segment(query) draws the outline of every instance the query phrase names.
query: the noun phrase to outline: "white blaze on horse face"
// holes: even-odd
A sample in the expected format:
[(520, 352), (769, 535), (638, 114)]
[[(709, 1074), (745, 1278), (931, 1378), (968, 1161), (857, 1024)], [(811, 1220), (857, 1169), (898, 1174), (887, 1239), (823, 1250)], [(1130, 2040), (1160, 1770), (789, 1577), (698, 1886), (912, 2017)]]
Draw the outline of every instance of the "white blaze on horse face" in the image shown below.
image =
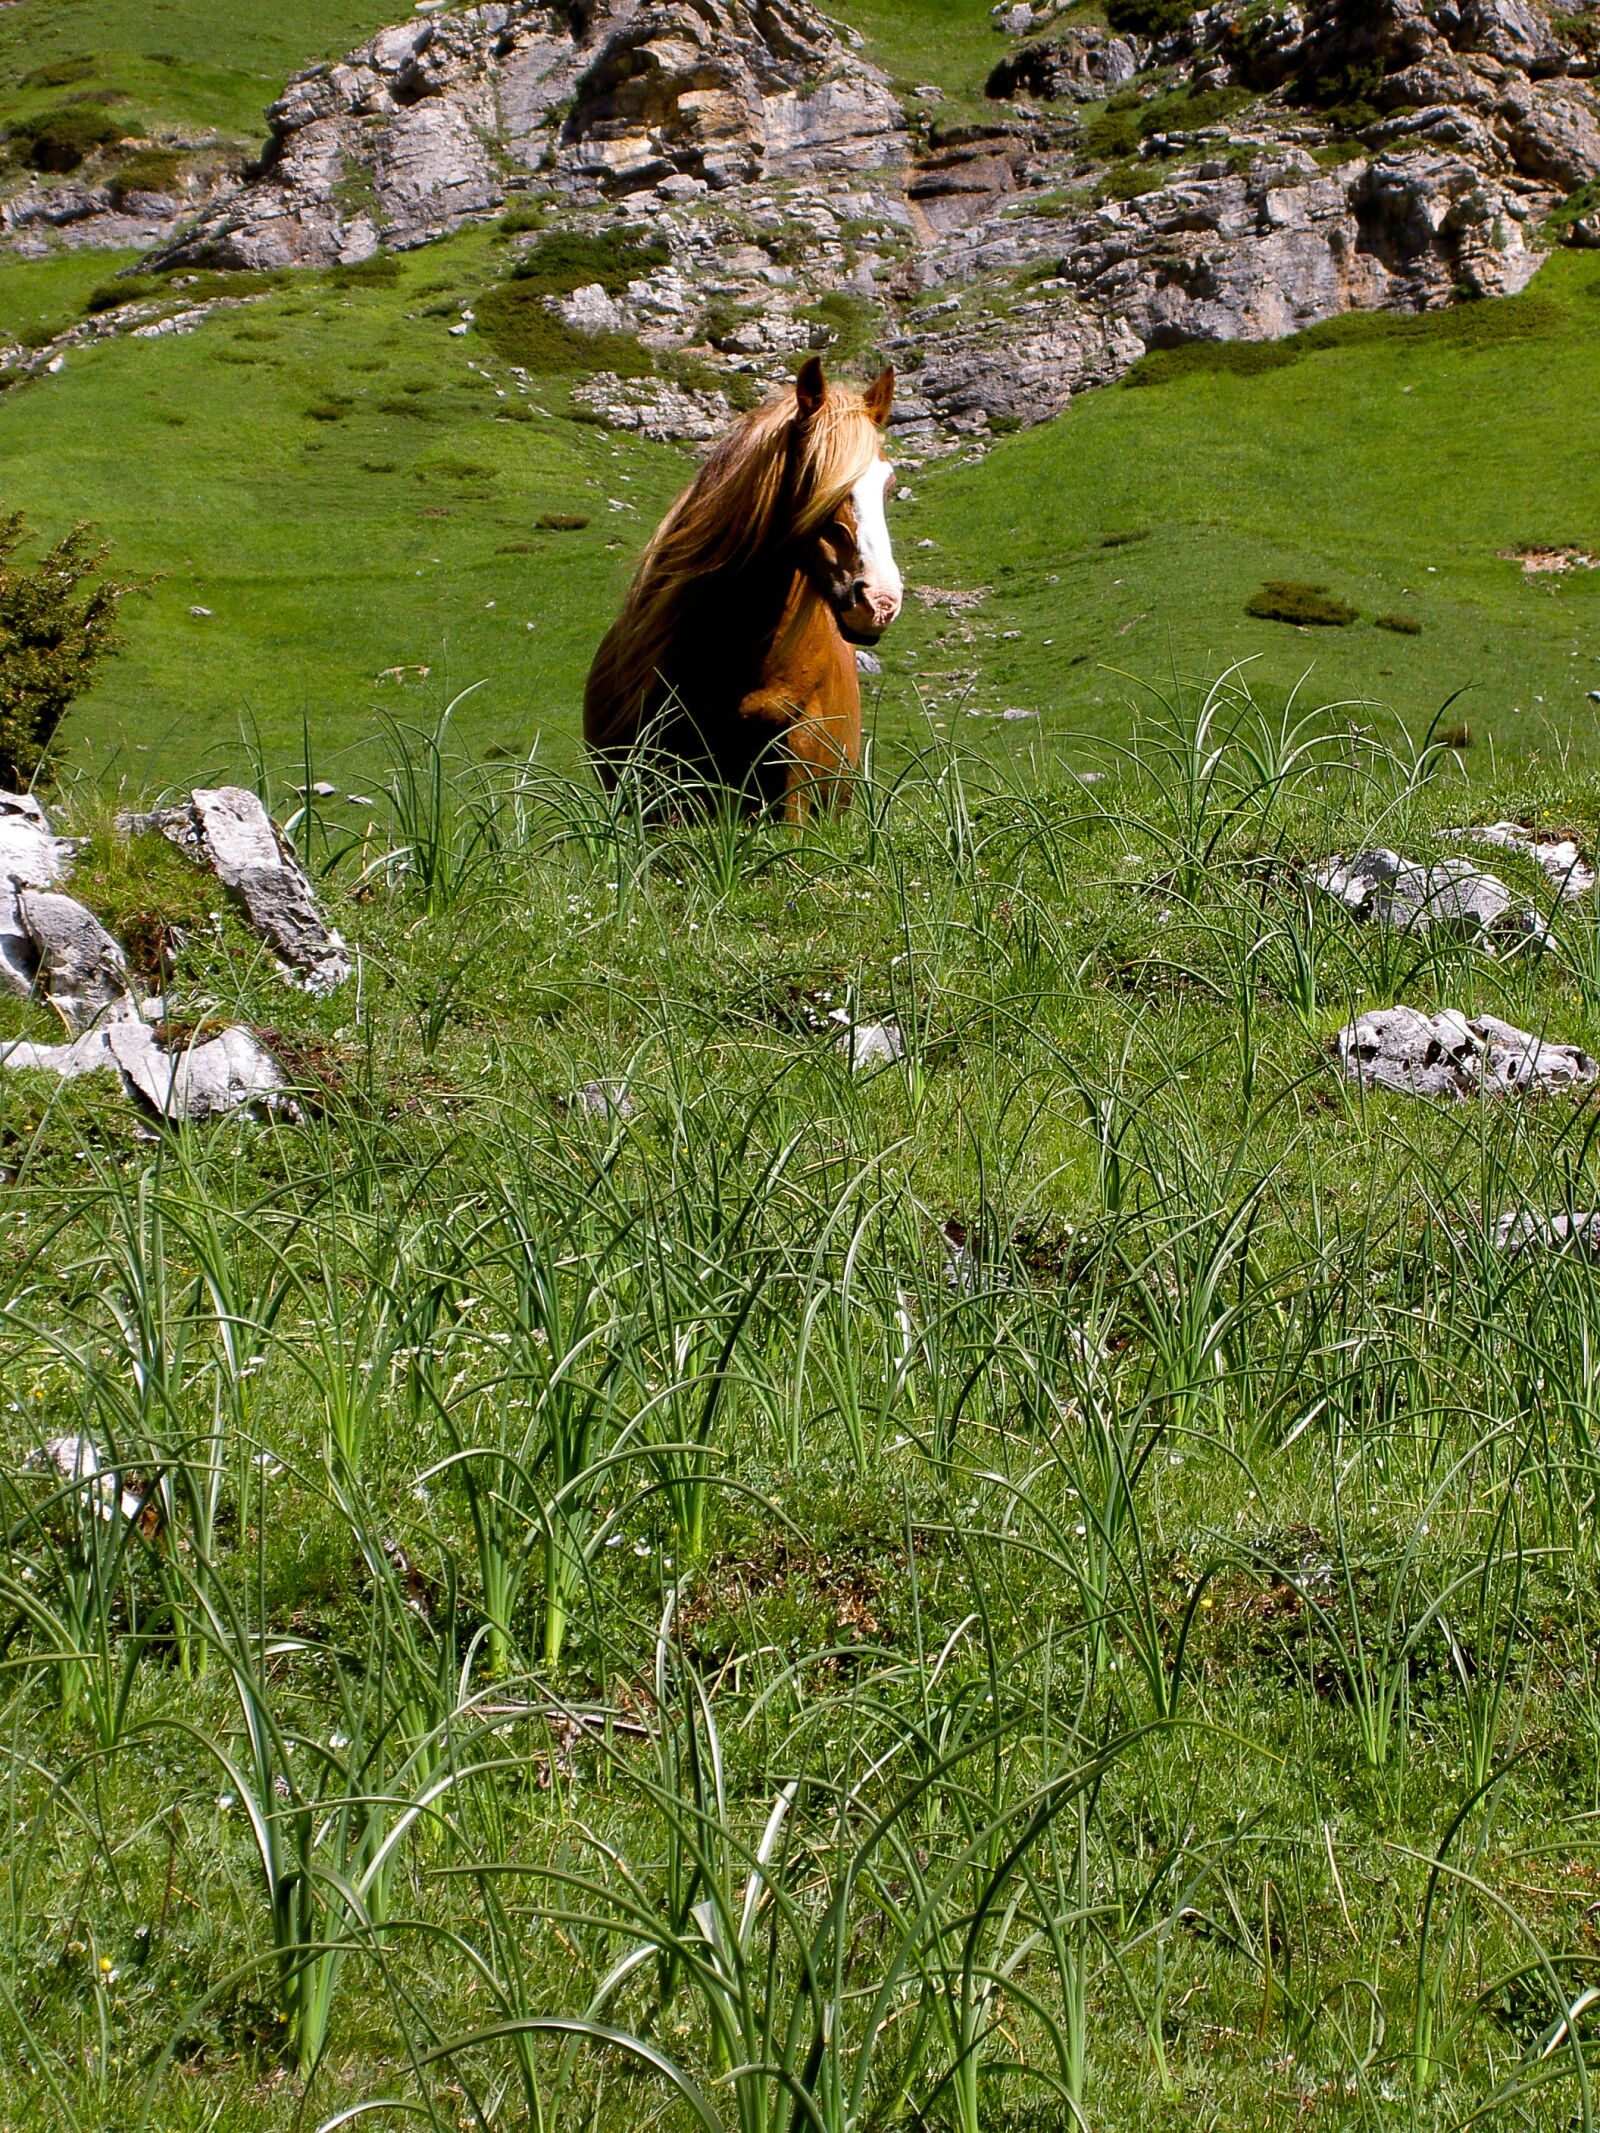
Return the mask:
[(897, 617), (902, 606), (903, 584), (893, 553), (885, 511), (886, 494), (893, 475), (889, 463), (880, 456), (864, 473), (853, 490), (852, 497), (865, 598), (875, 629), (886, 629)]

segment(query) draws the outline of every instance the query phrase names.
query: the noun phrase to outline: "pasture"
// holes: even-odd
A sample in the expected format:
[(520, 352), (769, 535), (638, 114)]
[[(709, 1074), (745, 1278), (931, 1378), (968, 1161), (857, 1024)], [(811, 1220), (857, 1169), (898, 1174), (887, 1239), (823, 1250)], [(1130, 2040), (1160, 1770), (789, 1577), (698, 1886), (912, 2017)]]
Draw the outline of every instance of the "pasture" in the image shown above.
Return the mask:
[[(130, 948), (177, 1041), (237, 1018), (263, 1032), (296, 1085), (292, 1110), (160, 1131), (102, 1081), (0, 1075), (0, 2133), (334, 2133), (339, 2126), (606, 2133), (1158, 2133), (1590, 2128), (1600, 1932), (1596, 1281), (1581, 1251), (1500, 1248), (1499, 1218), (1595, 1210), (1594, 1093), (1427, 1103), (1344, 1079), (1336, 1033), (1373, 1005), (1488, 1012), (1600, 1055), (1600, 900), (1567, 901), (1518, 853), (1478, 854), (1549, 926), (1520, 945), (1365, 924), (1314, 884), (1318, 862), (1378, 844), (1435, 859), (1438, 831), (1509, 817), (1599, 841), (1600, 571), (1525, 572), (1523, 549), (1600, 551), (1600, 264), (1558, 254), (1520, 300), (1415, 322), (1349, 321), (1270, 356), (1165, 358), (1042, 429), (908, 473), (891, 519), (911, 595), (869, 693), (869, 755), (847, 816), (802, 826), (651, 818), (636, 781), (603, 795), (578, 758), (581, 679), (642, 543), (693, 462), (579, 419), (564, 374), (517, 379), (464, 317), (506, 272), (505, 234), (478, 229), (380, 268), (252, 287), (189, 333), (73, 347), (60, 374), (0, 392), (0, 501), (48, 536), (91, 517), (147, 589), (127, 610), (128, 648), (70, 715), (53, 813), (83, 843), (73, 887)], [(80, 54), (141, 119), (244, 139), (288, 68), (376, 27), (386, 9), (163, 5), (0, 6), (1, 118), (30, 116)], [(331, 998), (289, 992), (214, 881), (114, 814), (165, 787), (253, 783), (291, 834), (358, 966)], [(850, 5), (896, 78), (971, 96), (997, 43), (979, 10), (927, 0)], [(63, 253), (0, 263), (0, 329), (37, 344), (80, 316), (123, 259)], [(3, 997), (0, 1038), (60, 1034), (41, 1006)], [(109, 1475), (60, 1470), (60, 1442), (86, 1440)]]
[[(1577, 1254), (1496, 1251), (1496, 1216), (1592, 1207), (1592, 1100), (1431, 1105), (1345, 1083), (1328, 1046), (1352, 1007), (1448, 1003), (1600, 1049), (1600, 923), (1591, 897), (1554, 911), (1548, 949), (1511, 955), (1366, 927), (1309, 884), (1306, 862), (1379, 841), (1428, 857), (1435, 829), (1506, 809), (1596, 832), (1594, 782), (1543, 763), (1468, 789), (1453, 752), (1384, 747), (1337, 710), (1286, 724), (1230, 689), (1143, 708), (1102, 783), (934, 743), (868, 776), (847, 819), (797, 832), (729, 821), (667, 830), (540, 763), (474, 765), (443, 731), (393, 734), (355, 837), (343, 797), (298, 818), (299, 841), (361, 959), (359, 984), (319, 1004), (285, 992), (203, 876), (114, 832), (89, 783), (76, 789), (80, 892), (133, 939), (152, 911), (184, 922), (167, 1011), (266, 1027), (302, 1084), (302, 1115), (161, 1138), (98, 1086), (5, 1080), (4, 2036), (7, 2128), (399, 2125), (1057, 2128), (1586, 2125), (1595, 1858), (1593, 1277)], [(81, 1433), (117, 1464), (134, 1520), (25, 1455)], [(892, 1019), (905, 1053), (852, 1073), (841, 1028)], [(1497, 853), (1497, 871), (1547, 909), (1543, 878)]]

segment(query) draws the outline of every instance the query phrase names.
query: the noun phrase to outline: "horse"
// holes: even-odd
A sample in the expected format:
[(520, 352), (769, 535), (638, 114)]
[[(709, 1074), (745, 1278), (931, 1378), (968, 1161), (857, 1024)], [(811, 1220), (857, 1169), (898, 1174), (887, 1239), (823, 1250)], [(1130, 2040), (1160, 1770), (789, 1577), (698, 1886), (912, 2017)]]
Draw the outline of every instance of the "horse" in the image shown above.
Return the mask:
[(593, 658), (584, 698), (584, 739), (602, 782), (611, 790), (629, 759), (643, 759), (683, 791), (732, 793), (746, 812), (777, 810), (794, 823), (816, 807), (835, 812), (845, 804), (861, 752), (861, 699), (854, 647), (874, 645), (900, 613), (903, 594), (883, 508), (895, 478), (881, 446), (896, 383), (890, 367), (862, 394), (831, 384), (814, 355), (785, 386), (726, 434), (667, 514), (645, 551), (621, 610)]

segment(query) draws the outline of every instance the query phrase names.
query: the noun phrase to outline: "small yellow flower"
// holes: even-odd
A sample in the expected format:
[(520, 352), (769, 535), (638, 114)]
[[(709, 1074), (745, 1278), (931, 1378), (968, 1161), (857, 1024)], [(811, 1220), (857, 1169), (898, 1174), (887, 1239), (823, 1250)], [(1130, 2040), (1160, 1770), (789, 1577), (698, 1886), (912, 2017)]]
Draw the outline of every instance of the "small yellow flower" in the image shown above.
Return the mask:
[(113, 1967), (112, 1959), (103, 1955), (99, 1960), (98, 1966), (102, 1975), (107, 1975), (112, 1971)]

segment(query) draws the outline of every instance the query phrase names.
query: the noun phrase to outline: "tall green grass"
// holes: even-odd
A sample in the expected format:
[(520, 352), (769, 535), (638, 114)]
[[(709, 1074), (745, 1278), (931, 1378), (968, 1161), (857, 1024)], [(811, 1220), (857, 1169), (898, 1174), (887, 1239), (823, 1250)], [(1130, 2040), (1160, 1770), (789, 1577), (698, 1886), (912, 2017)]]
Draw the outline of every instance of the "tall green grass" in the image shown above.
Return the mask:
[[(764, 2133), (1194, 2124), (1590, 2124), (1596, 1704), (1591, 1658), (1600, 1466), (1593, 1269), (1576, 1253), (1494, 1248), (1498, 1213), (1595, 1206), (1592, 1102), (1423, 1106), (1343, 1084), (1327, 1044), (1347, 1012), (1392, 998), (1497, 1010), (1600, 1050), (1585, 908), (1563, 909), (1514, 853), (1493, 860), (1552, 920), (1542, 955), (1380, 937), (1311, 887), (1313, 862), (1379, 840), (1425, 856), (1440, 826), (1515, 811), (1600, 823), (1594, 791), (1539, 778), (1474, 789), (1448, 750), (1387, 747), (1343, 710), (1265, 711), (1235, 672), (1201, 695), (1146, 699), (1098, 784), (937, 744), (865, 779), (849, 816), (799, 829), (692, 815), (641, 781), (606, 795), (539, 762), (462, 763), (449, 722), (390, 728), (367, 831), (326, 835), (307, 799), (296, 831), (361, 965), (344, 996), (295, 1001), (203, 926), (180, 949), (169, 1013), (240, 1012), (271, 1028), (303, 1085), (300, 1117), (153, 1133), (110, 1091), (6, 1077), (0, 1605), (0, 2022), (15, 2126), (683, 2125)], [(853, 1073), (835, 1009), (899, 1022), (905, 1059)], [(86, 789), (76, 802), (97, 882), (146, 879)], [(101, 1473), (26, 1458), (62, 1436), (89, 1440)]]

